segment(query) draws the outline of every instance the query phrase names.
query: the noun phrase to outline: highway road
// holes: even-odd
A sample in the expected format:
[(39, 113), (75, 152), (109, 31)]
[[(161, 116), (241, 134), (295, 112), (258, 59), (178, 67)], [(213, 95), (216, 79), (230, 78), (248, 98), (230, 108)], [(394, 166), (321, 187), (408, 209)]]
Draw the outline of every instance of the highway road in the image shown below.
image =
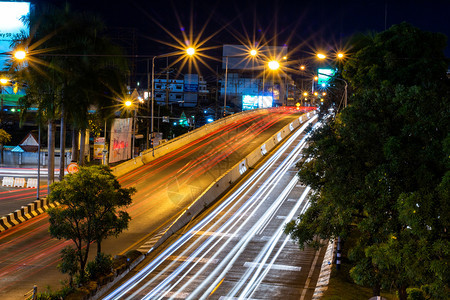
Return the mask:
[[(138, 192), (133, 196), (133, 203), (127, 210), (132, 218), (129, 229), (116, 239), (112, 238), (103, 242), (102, 249), (112, 255), (124, 253), (129, 250), (137, 248), (162, 228), (173, 221), (213, 180), (240, 160), (276, 132), (299, 116), (299, 112), (289, 108), (279, 108), (244, 115), (237, 121), (227, 124), (203, 137), (119, 178), (124, 187), (135, 186)], [(36, 284), (41, 292), (47, 285), (54, 289), (60, 288), (59, 281), (68, 279), (57, 271), (56, 266), (59, 261), (59, 251), (72, 242), (56, 240), (48, 234), (48, 214), (43, 214), (0, 233), (0, 299), (18, 299)]]
[(159, 254), (148, 258), (103, 299), (311, 299), (318, 277), (325, 249), (301, 251), (283, 232), (284, 224), (295, 218), (309, 206), (307, 199), (310, 188), (301, 185), (296, 174), (295, 162), (300, 159), (300, 153), (305, 144), (305, 137), (301, 130), (297, 130), (271, 157), (264, 162), (218, 203), (197, 219), (196, 223), (182, 229), (178, 239), (169, 242)]

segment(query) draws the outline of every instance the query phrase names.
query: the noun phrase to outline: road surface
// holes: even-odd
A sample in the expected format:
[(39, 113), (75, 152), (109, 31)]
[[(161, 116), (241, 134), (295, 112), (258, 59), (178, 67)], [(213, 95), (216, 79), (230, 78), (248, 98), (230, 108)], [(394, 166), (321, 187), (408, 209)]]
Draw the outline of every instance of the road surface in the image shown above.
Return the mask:
[[(285, 108), (280, 108), (243, 115), (239, 120), (223, 126), (215, 131), (144, 166), (119, 178), (123, 187), (135, 186), (138, 192), (133, 196), (133, 203), (127, 210), (132, 218), (129, 228), (116, 239), (112, 238), (102, 242), (102, 250), (112, 255), (124, 253), (129, 250), (137, 248), (159, 230), (171, 222), (216, 178), (261, 144), (276, 132), (299, 116), (299, 112)], [(40, 292), (47, 286), (57, 290), (60, 286), (59, 281), (68, 279), (55, 269), (59, 261), (60, 252), (66, 245), (71, 245), (71, 241), (61, 241), (51, 237), (48, 233), (48, 214), (43, 214), (0, 233), (0, 299), (18, 299), (36, 283)]]
[(319, 275), (325, 249), (317, 251), (310, 249), (302, 251), (283, 232), (284, 225), (295, 218), (308, 207), (307, 196), (311, 188), (302, 186), (298, 181), (295, 164), (305, 143), (305, 136), (298, 130), (268, 159), (231, 192), (187, 229), (183, 229), (178, 239), (171, 241), (159, 255), (149, 258), (107, 295), (105, 299), (311, 299)]

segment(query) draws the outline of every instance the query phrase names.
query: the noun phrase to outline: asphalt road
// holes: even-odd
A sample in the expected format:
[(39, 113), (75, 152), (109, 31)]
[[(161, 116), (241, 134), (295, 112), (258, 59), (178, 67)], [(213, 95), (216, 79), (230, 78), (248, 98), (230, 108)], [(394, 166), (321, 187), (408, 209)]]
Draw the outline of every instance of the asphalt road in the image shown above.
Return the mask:
[[(281, 128), (299, 116), (299, 111), (281, 108), (269, 112), (246, 115), (236, 122), (227, 125), (134, 171), (118, 179), (124, 187), (133, 186), (139, 191), (133, 196), (133, 203), (127, 210), (132, 218), (129, 229), (116, 239), (112, 238), (102, 243), (102, 251), (113, 255), (124, 253), (129, 250), (137, 248), (162, 227), (171, 222), (182, 211), (217, 177), (240, 160)], [(36, 284), (40, 292), (48, 286), (54, 289), (60, 288), (60, 280), (68, 280), (55, 268), (59, 261), (59, 251), (72, 242), (56, 240), (48, 235), (48, 217), (46, 213), (0, 233), (0, 299), (18, 299)]]
[(217, 203), (187, 228), (180, 229), (179, 237), (165, 244), (158, 254), (149, 257), (114, 288), (104, 299), (272, 299), (312, 299), (315, 286), (319, 275), (325, 249), (318, 250), (308, 249), (301, 251), (283, 232), (284, 224), (295, 218), (309, 206), (306, 196), (310, 190), (299, 183), (296, 174), (295, 162), (300, 158), (300, 151), (305, 145), (304, 135), (297, 131), (269, 158), (265, 161), (244, 180)]

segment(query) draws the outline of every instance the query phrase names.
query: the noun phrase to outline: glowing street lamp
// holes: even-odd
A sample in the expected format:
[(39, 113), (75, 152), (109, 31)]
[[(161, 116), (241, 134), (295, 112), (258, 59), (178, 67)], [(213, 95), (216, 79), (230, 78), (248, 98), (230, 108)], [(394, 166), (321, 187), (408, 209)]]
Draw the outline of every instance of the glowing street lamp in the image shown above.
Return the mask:
[(317, 57), (322, 60), (326, 58), (326, 55), (322, 54), (324, 53), (319, 53), (318, 52)]
[(5, 78), (0, 78), (0, 84), (5, 85), (9, 82), (9, 80)]
[(338, 53), (337, 56), (337, 58), (341, 59), (344, 58), (344, 54), (342, 53)]
[(279, 62), (275, 60), (273, 60), (269, 62), (268, 65), (269, 69), (273, 70), (277, 70), (280, 66)]
[(304, 71), (306, 68), (304, 65), (301, 65), (300, 68), (300, 70)]
[(15, 58), (19, 60), (21, 60), (25, 59), (26, 56), (26, 52), (22, 50), (17, 50), (19, 51), (15, 51), (13, 55), (14, 57)]
[(254, 57), (257, 55), (257, 50), (253, 49), (250, 51), (250, 55)]
[(193, 47), (190, 47), (186, 49), (186, 51), (187, 55), (192, 56), (194, 55), (196, 51), (195, 50)]

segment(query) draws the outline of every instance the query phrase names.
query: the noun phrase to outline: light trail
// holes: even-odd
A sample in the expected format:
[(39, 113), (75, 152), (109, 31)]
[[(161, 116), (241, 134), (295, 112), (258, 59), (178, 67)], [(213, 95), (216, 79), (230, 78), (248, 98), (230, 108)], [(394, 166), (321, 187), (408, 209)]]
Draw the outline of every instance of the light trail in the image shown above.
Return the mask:
[[(180, 167), (174, 164), (169, 171), (168, 164), (176, 160), (179, 165), (182, 160), (177, 157), (193, 161), (180, 178), (183, 184), (182, 188), (188, 188), (189, 183), (197, 181), (200, 175), (210, 170), (225, 159), (237, 151), (241, 151), (258, 136), (284, 118), (291, 118), (299, 111), (279, 110), (273, 113), (267, 113), (255, 114), (247, 118), (243, 122), (239, 121), (232, 122), (210, 133), (207, 138), (200, 138), (197, 142), (187, 145), (181, 150), (177, 152), (177, 156), (164, 156), (120, 178), (123, 186), (132, 186), (142, 183), (133, 199), (133, 205), (128, 210), (134, 219), (149, 213), (156, 207), (161, 206), (161, 199), (168, 203), (166, 191), (163, 186), (171, 176), (175, 176)], [(30, 278), (43, 269), (57, 272), (55, 267), (59, 258), (59, 252), (66, 244), (62, 241), (48, 238), (48, 215), (44, 213), (12, 228), (0, 233), (0, 247), (1, 255), (8, 255), (8, 262), (0, 267), (1, 277), (6, 279), (13, 278)], [(0, 288), (0, 293), (16, 286), (17, 279), (6, 281)], [(24, 192), (35, 194), (35, 189), (20, 189)], [(10, 193), (2, 193), (0, 197), (8, 197)], [(185, 207), (179, 206), (176, 211), (182, 211)], [(164, 176), (159, 175), (162, 171), (166, 172)], [(197, 161), (190, 157), (201, 158)], [(206, 143), (211, 146), (205, 148)], [(155, 173), (153, 169), (159, 169)], [(187, 156), (185, 152), (190, 152)]]
[[(187, 257), (182, 264), (168, 274), (163, 274), (176, 264), (175, 259), (158, 274), (154, 275), (150, 280), (138, 287), (139, 284), (176, 251), (199, 232), (211, 232), (214, 226), (204, 229), (208, 222), (221, 214), (223, 209), (228, 206), (232, 208), (237, 204), (236, 198), (243, 192), (248, 193), (248, 187), (261, 178), (263, 173), (267, 172), (269, 168), (298, 136), (316, 117), (314, 117), (283, 144), (277, 152), (240, 187), (204, 219), (183, 235), (175, 243), (170, 246), (132, 278), (109, 295), (104, 299), (137, 298), (151, 284), (162, 276), (166, 279), (162, 281), (155, 288), (143, 297), (143, 299), (155, 299), (156, 297), (175, 296), (183, 293), (184, 289), (208, 266), (209, 262), (214, 261), (220, 251), (216, 251), (196, 274), (190, 274), (190, 278), (176, 293), (171, 291), (200, 261), (204, 262), (207, 254), (226, 237), (231, 237), (222, 244), (221, 249), (225, 247), (243, 226), (242, 223), (234, 233), (230, 233), (237, 225), (237, 221), (241, 221), (249, 211), (257, 209), (262, 201), (258, 201), (261, 195), (267, 195), (269, 190), (273, 189), (282, 174), (291, 166), (295, 158), (304, 146), (305, 138), (301, 141), (292, 155), (285, 159), (285, 164), (279, 166), (276, 170), (250, 198), (232, 216), (229, 221), (225, 222), (221, 227), (215, 230), (215, 234), (201, 236), (198, 240), (207, 239), (200, 245), (193, 243), (180, 253), (180, 257)], [(280, 201), (285, 201), (286, 194), (280, 197), (265, 214), (265, 218), (260, 218), (256, 227), (240, 239), (240, 244), (232, 249), (244, 249), (244, 244), (249, 242), (251, 238), (267, 220), (267, 218), (273, 217), (273, 213), (279, 206)], [(190, 293), (189, 298), (195, 299), (200, 291), (205, 289), (204, 285), (210, 286), (202, 296), (208, 295), (218, 286), (225, 272), (218, 276), (215, 272), (206, 279), (202, 280), (203, 284), (197, 287), (196, 292)], [(233, 254), (229, 253), (229, 259), (224, 259), (216, 270), (225, 269), (232, 264), (234, 258), (238, 256), (240, 250), (233, 250)], [(261, 276), (255, 276), (255, 287), (262, 280)], [(214, 223), (219, 224), (225, 218), (225, 214)], [(175, 283), (171, 283), (177, 276), (181, 276)], [(212, 284), (210, 277), (218, 278)], [(243, 223), (247, 223), (250, 218), (246, 218)], [(192, 254), (194, 247), (196, 248)]]

